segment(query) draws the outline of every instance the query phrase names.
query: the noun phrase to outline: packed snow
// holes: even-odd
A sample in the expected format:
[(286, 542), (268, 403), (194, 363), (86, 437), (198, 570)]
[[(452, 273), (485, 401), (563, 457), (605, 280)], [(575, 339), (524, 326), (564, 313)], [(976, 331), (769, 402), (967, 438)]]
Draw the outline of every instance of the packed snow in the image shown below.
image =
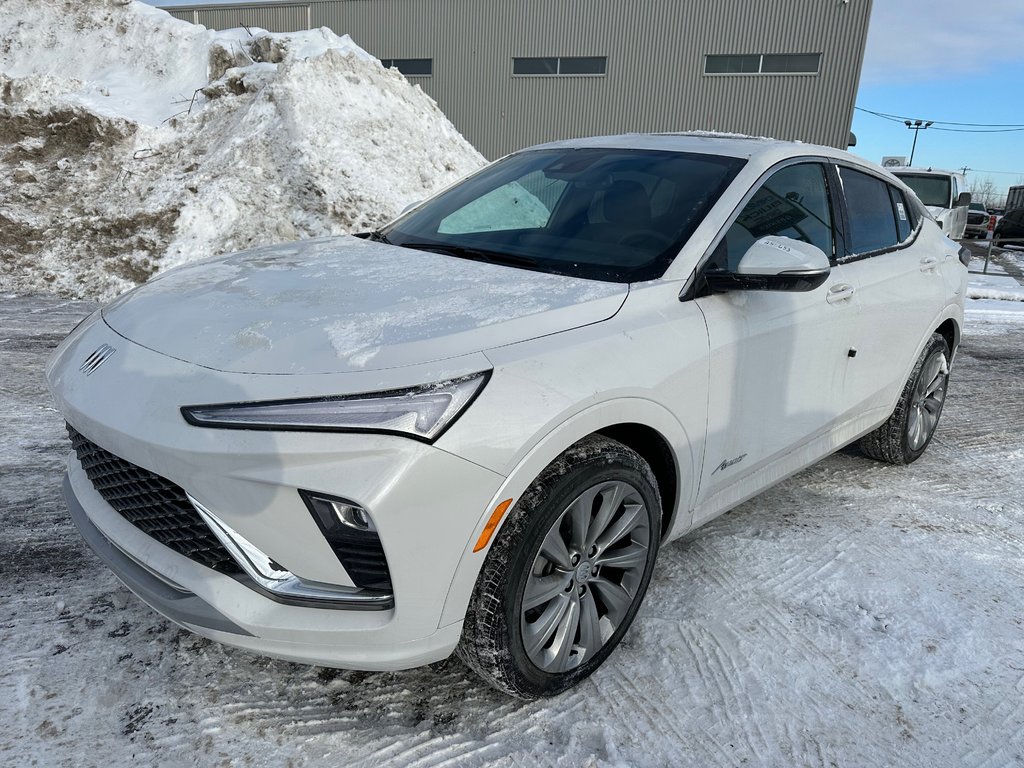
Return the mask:
[[(53, 346), (96, 305), (73, 297), (107, 298), (174, 264), (260, 244), (340, 233), (372, 226), (483, 163), (426, 96), (346, 39), (324, 30), (288, 35), (209, 31), (125, 0), (0, 0), (0, 247), (0, 512), (0, 573), (0, 763), (8, 765), (122, 765), (585, 766), (1010, 765), (1024, 763), (1024, 402), (1019, 387), (1024, 374), (1024, 252), (995, 251), (988, 275), (970, 276), (965, 330), (937, 437), (921, 460), (906, 468), (880, 465), (847, 448), (661, 550), (648, 597), (624, 643), (591, 679), (553, 700), (521, 703), (488, 689), (457, 660), (400, 673), (348, 672), (283, 663), (212, 643), (170, 624), (131, 595), (86, 547), (68, 517), (59, 489), (69, 444), (40, 376)], [(357, 327), (331, 326), (331, 343), (356, 363), (370, 361), (389, 332), (412, 333), (401, 318), (382, 316)], [(268, 317), (240, 329), (236, 343), (256, 350), (273, 346), (276, 330)], [(523, 215), (544, 215), (539, 203), (519, 195)], [(535, 284), (516, 301), (539, 301)]]
[(698, 767), (737, 766), (1003, 766), (1024, 762), (1024, 504), (1024, 401), (1020, 395), (1024, 301), (1000, 301), (1017, 312), (979, 315), (972, 299), (938, 434), (922, 459), (903, 469), (872, 462), (852, 448), (842, 451), (661, 550), (648, 597), (624, 643), (589, 680), (552, 700), (526, 703), (491, 691), (457, 660), (396, 674), (351, 672), (277, 662), (204, 640), (167, 622), (131, 595), (88, 549), (70, 521), (59, 492), (68, 446), (61, 419), (51, 406), (39, 372), (52, 348), (95, 304), (54, 298), (7, 296), (0, 304), (0, 504), (4, 517), (0, 590), (0, 763), (7, 765), (196, 765), (483, 766)]
[(217, 32), (174, 19), (162, 10), (126, 0), (0, 0), (0, 179), (0, 292), (47, 291), (70, 297), (109, 298), (176, 264), (258, 245), (372, 228), (390, 219), (407, 206), (483, 165), (483, 158), (461, 136), (429, 97), (395, 70), (388, 70), (348, 38), (324, 29), (286, 34), (241, 29)]

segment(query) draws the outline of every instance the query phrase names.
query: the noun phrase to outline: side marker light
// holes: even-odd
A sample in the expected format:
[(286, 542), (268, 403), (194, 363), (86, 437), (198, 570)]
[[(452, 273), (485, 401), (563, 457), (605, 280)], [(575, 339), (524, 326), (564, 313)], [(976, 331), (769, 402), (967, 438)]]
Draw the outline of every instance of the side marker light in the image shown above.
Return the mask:
[(474, 553), (480, 551), (486, 547), (489, 543), (500, 522), (511, 505), (513, 500), (511, 498), (503, 501), (497, 505), (486, 524), (473, 550)]

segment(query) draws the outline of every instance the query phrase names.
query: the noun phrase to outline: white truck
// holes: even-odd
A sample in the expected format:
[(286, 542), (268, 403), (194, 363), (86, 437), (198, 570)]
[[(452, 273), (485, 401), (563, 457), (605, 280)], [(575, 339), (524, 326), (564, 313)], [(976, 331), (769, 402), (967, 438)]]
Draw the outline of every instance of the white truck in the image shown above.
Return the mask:
[(934, 217), (946, 235), (952, 239), (958, 240), (963, 238), (967, 222), (968, 207), (971, 200), (971, 193), (966, 190), (965, 175), (956, 172), (930, 168), (897, 167), (887, 169), (911, 188)]

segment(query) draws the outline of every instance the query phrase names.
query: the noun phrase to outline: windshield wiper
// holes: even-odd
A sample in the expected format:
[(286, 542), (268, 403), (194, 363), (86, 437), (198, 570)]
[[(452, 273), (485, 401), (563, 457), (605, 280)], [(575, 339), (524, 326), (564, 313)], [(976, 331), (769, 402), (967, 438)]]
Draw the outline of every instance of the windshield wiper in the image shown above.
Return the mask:
[(531, 267), (536, 267), (538, 262), (533, 258), (455, 245), (441, 244), (426, 242), (400, 242), (400, 247), (433, 252), (471, 260), (510, 266)]
[(386, 244), (392, 244), (390, 240), (379, 230), (372, 230), (372, 231), (356, 233), (353, 236), (363, 239)]

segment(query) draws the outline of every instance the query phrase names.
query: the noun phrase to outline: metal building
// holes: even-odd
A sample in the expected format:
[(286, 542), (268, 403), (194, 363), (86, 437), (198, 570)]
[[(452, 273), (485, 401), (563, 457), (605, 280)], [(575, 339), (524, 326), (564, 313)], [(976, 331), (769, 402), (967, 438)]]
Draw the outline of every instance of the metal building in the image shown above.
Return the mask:
[(326, 26), (339, 34), (348, 33), (361, 47), (402, 71), (436, 101), (456, 126), (486, 157), (494, 158), (520, 147), (552, 139), (634, 131), (715, 130), (802, 140), (845, 148), (848, 143), (872, 0), (442, 0), (313, 0), (294, 2), (183, 6), (167, 9), (176, 17), (217, 29), (253, 25), (277, 32)]

